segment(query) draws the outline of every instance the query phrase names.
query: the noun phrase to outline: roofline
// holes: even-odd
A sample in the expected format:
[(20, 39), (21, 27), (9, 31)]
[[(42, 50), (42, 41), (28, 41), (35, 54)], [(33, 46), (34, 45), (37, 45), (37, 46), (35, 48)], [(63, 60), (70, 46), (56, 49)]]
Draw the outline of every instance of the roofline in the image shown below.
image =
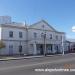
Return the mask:
[[(65, 32), (62, 32), (58, 31), (55, 29), (49, 24), (44, 20), (43, 19), (35, 23), (30, 25), (29, 28), (29, 29), (33, 29), (42, 30), (38, 28), (30, 28), (33, 26), (41, 22), (42, 20), (44, 22), (51, 27), (54, 31), (51, 32), (55, 32), (65, 34)], [(46, 30), (49, 31), (51, 30)]]
[(44, 20), (43, 19), (35, 23), (30, 25), (29, 27), (31, 27), (41, 22), (42, 21), (46, 23), (48, 25), (53, 29), (53, 30), (58, 31), (55, 29), (48, 23)]
[[(64, 32), (59, 32), (57, 31), (45, 30), (46, 31), (54, 32), (58, 33), (67, 34)], [(27, 28), (30, 29), (40, 30), (44, 30), (43, 29), (31, 28)]]
[[(31, 28), (31, 24), (30, 26), (25, 27), (25, 26), (11, 25), (0, 24), (0, 27), (8, 27), (21, 29), (28, 29), (26, 28), (30, 29), (41, 30), (43, 29), (35, 28)], [(46, 30), (45, 31), (55, 32), (65, 34), (65, 32), (61, 32), (55, 30), (52, 26), (49, 26), (53, 28), (51, 29), (53, 29), (56, 31)], [(46, 23), (48, 24), (46, 25), (50, 25), (44, 20), (42, 20), (38, 22), (33, 24), (32, 25), (34, 25), (42, 21)]]
[[(18, 26), (10, 25), (0, 24), (0, 27), (8, 27), (13, 28), (24, 29), (33, 29), (37, 30), (41, 30), (43, 29), (33, 28), (27, 27), (27, 28), (23, 26), (22, 28), (22, 26)], [(44, 30), (46, 31), (55, 32), (65, 34), (65, 32), (54, 31), (48, 30)]]
[(26, 29), (26, 27), (22, 26), (24, 27), (20, 26), (15, 26), (17, 25), (13, 26), (15, 25), (10, 25), (0, 24), (0, 27), (6, 27), (15, 28), (22, 29)]

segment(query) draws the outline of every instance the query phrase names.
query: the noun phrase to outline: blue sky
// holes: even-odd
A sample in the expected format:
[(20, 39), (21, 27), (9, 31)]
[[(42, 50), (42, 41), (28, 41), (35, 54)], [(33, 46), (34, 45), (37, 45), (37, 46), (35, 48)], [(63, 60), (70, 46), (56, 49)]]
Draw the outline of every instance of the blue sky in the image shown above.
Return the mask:
[(3, 15), (8, 15), (12, 17), (13, 21), (22, 22), (24, 22), (26, 20), (27, 23), (30, 24), (34, 23), (42, 19), (44, 19), (56, 29), (59, 31), (67, 32), (66, 33), (67, 37), (70, 38), (75, 38), (75, 33), (71, 31), (73, 30), (71, 30), (72, 26), (74, 26), (75, 24), (75, 0), (0, 0), (0, 13), (1, 17)]

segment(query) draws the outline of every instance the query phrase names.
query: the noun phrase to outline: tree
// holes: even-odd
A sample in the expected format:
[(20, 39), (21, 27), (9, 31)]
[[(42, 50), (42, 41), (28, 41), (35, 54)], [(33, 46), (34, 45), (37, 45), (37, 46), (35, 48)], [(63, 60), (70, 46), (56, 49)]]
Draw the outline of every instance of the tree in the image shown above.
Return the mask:
[(5, 43), (4, 45), (3, 41), (0, 40), (0, 49), (4, 48), (5, 47)]

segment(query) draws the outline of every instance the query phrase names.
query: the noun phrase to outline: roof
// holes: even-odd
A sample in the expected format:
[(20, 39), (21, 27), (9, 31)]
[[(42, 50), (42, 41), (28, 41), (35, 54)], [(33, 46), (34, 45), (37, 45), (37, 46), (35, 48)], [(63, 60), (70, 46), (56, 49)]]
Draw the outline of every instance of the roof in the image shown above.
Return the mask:
[(46, 23), (49, 27), (56, 31), (56, 29), (55, 29), (44, 20), (43, 19), (29, 26), (32, 27), (37, 24), (41, 22), (42, 22)]
[[(53, 30), (58, 33), (63, 33), (65, 32), (60, 32), (58, 31), (49, 24), (48, 25), (48, 21), (47, 23), (46, 21), (42, 19), (42, 20), (39, 21), (29, 26), (29, 28), (33, 28), (33, 26), (34, 26), (40, 23), (40, 22), (44, 22), (45, 23)], [(39, 29), (38, 27), (37, 29)]]
[(74, 42), (75, 42), (75, 39), (68, 39), (65, 41)]

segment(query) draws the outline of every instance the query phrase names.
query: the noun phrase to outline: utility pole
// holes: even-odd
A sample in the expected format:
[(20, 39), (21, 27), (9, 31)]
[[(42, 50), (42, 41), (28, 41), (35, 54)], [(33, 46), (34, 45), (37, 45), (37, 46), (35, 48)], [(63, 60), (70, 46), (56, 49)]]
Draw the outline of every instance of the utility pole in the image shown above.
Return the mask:
[(63, 35), (62, 38), (62, 55), (64, 55), (64, 44)]
[(44, 24), (43, 26), (43, 33), (44, 45), (43, 50), (44, 48), (44, 56), (46, 56), (46, 32), (44, 28)]
[(44, 56), (46, 56), (46, 31), (44, 34)]
[(29, 51), (28, 44), (28, 28), (25, 20), (25, 24), (26, 34), (26, 54), (28, 54), (28, 49)]

